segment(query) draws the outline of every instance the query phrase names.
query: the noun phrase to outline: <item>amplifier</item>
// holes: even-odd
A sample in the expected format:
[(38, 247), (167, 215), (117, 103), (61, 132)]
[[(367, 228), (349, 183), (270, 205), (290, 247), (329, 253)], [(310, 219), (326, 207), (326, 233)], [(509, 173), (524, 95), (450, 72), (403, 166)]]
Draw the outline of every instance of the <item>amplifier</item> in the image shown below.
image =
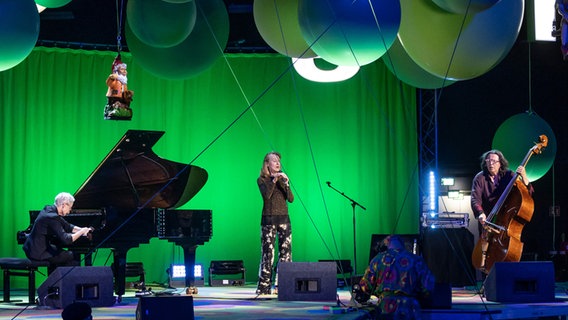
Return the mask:
[(469, 224), (469, 214), (467, 213), (441, 212), (443, 213), (423, 213), (421, 221), (422, 221), (422, 227), (439, 228), (460, 228), (464, 227), (467, 228)]

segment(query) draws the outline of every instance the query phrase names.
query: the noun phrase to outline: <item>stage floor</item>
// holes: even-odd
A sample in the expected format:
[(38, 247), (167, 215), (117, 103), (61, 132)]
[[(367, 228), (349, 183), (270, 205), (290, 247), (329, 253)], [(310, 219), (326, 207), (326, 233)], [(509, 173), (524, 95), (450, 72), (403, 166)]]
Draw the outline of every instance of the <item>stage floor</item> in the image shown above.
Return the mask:
[[(194, 313), (195, 319), (246, 319), (250, 320), (271, 319), (370, 319), (373, 312), (373, 306), (363, 306), (353, 303), (349, 291), (344, 289), (338, 289), (339, 307), (336, 302), (306, 301), (279, 301), (277, 295), (256, 296), (254, 283), (241, 286), (213, 287), (198, 287), (198, 293), (193, 296)], [(548, 317), (563, 319), (568, 315), (568, 283), (556, 283), (555, 294), (556, 302), (542, 303), (512, 303), (506, 304), (486, 301), (476, 293), (476, 288), (452, 288), (451, 308), (424, 310), (423, 319), (532, 319)], [(0, 303), (0, 319), (24, 319), (29, 320), (60, 319), (61, 309), (49, 309), (27, 304), (27, 293), (23, 290), (12, 290), (12, 299), (21, 300), (8, 303)], [(94, 320), (111, 319), (119, 320), (126, 319), (135, 319), (138, 300), (134, 290), (129, 290), (122, 299), (113, 306), (92, 308)], [(164, 292), (164, 288), (155, 287), (154, 293)], [(176, 292), (185, 292), (181, 289)]]

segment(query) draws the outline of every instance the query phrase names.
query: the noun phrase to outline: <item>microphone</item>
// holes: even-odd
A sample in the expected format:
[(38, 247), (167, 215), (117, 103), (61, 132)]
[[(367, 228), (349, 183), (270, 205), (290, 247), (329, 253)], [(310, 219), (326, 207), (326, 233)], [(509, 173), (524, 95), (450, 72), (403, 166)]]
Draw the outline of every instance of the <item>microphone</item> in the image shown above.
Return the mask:
[(325, 183), (329, 186), (331, 186), (331, 182), (329, 181), (328, 181)]
[[(280, 176), (280, 179), (285, 183), (289, 180), (285, 178), (286, 177)], [(283, 173), (282, 169), (280, 172), (279, 170), (279, 173)]]

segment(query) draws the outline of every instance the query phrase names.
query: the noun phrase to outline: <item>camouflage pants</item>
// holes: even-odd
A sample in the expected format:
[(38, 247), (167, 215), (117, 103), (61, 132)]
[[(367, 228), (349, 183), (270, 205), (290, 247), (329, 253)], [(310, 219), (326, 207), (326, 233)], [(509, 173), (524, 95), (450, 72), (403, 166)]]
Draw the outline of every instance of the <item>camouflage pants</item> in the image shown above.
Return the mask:
[[(291, 231), (291, 226), (288, 222), (287, 224), (269, 225), (261, 226), (261, 242), (262, 246), (261, 251), (261, 260), (259, 270), (258, 290), (265, 291), (270, 290), (273, 274), (274, 252), (276, 237), (278, 235), (278, 262), (288, 262), (292, 260), (291, 253), (291, 242), (292, 238)], [(277, 274), (274, 282), (277, 286)]]

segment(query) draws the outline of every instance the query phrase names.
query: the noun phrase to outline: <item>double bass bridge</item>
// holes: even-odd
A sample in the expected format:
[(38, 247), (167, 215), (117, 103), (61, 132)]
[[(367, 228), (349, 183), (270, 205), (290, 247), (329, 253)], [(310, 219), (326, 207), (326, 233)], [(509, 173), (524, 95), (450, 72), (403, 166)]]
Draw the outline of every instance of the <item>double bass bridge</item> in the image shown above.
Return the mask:
[(488, 232), (499, 233), (503, 231), (506, 231), (506, 228), (502, 226), (498, 225), (488, 221), (485, 221), (485, 228)]

